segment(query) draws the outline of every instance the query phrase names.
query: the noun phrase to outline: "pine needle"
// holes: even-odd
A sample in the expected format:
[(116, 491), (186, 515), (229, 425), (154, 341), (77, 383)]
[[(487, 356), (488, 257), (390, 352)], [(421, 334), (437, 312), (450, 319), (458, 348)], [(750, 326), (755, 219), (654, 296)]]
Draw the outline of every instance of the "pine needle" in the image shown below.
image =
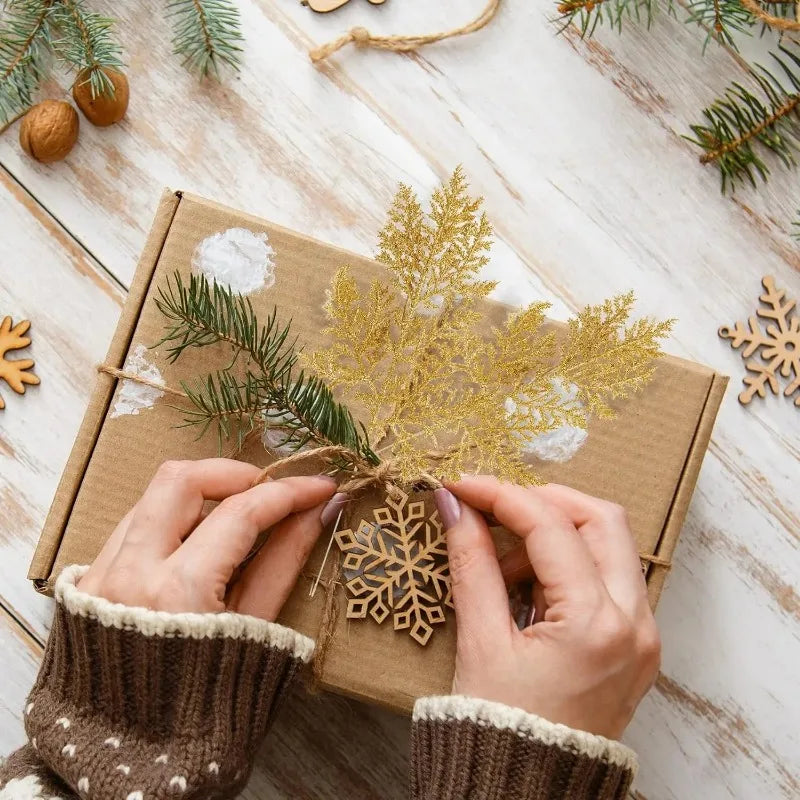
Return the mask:
[(240, 62), (239, 54), (242, 50), (239, 44), (243, 39), (240, 28), (239, 12), (233, 0), (173, 0), (167, 4), (168, 16), (174, 17), (174, 31), (173, 44), (175, 53), (182, 56), (185, 66), (203, 77), (211, 75), (217, 76), (221, 65), (226, 64), (237, 69)]
[(686, 5), (686, 10), (690, 13), (685, 22), (698, 25), (707, 31), (702, 50), (704, 54), (709, 42), (713, 40), (738, 50), (734, 34), (739, 33), (750, 36), (750, 28), (755, 22), (754, 17), (741, 4), (738, 0), (693, 0)]
[[(262, 324), (249, 299), (217, 283), (210, 284), (203, 276), (192, 275), (188, 286), (177, 271), (159, 290), (155, 303), (170, 323), (166, 334), (156, 346), (167, 344), (169, 361), (174, 362), (189, 348), (204, 347), (222, 343), (231, 347), (232, 356), (228, 365), (192, 385), (183, 384), (184, 391), (194, 408), (187, 413), (184, 424), (197, 427), (201, 437), (211, 426), (216, 430), (221, 450), (223, 442), (235, 437), (239, 448), (250, 431), (266, 427), (280, 429), (285, 438), (276, 445), (296, 450), (310, 442), (321, 446), (341, 445), (352, 451), (355, 458), (375, 465), (380, 461), (370, 447), (367, 437), (354, 420), (347, 408), (335, 401), (329, 388), (321, 379), (294, 369), (298, 357), (295, 340), (290, 338), (290, 325), (278, 323), (276, 308)], [(346, 469), (353, 464), (346, 461), (340, 467)]]
[(655, 14), (662, 5), (668, 12), (673, 13), (672, 0), (664, 0), (660, 4), (659, 0), (564, 0), (557, 5), (562, 31), (573, 22), (579, 28), (582, 37), (589, 38), (594, 34), (598, 25), (607, 24), (621, 33), (624, 20), (643, 22), (649, 27)]
[(0, 30), (0, 123), (5, 123), (32, 104), (34, 94), (42, 78), (49, 46), (51, 14), (54, 0), (17, 0), (6, 5), (6, 13), (2, 19)]
[(723, 193), (745, 180), (756, 186), (757, 178), (766, 181), (771, 171), (766, 156), (771, 155), (786, 167), (793, 167), (798, 146), (798, 123), (800, 119), (800, 58), (781, 45), (779, 54), (771, 54), (784, 74), (782, 80), (762, 65), (756, 65), (753, 76), (758, 94), (737, 81), (725, 91), (724, 95), (703, 111), (705, 123), (690, 126), (694, 137), (685, 137), (706, 151), (699, 159), (704, 164), (715, 164), (720, 172)]
[(53, 50), (59, 57), (79, 73), (87, 70), (82, 82), (89, 82), (93, 98), (103, 94), (113, 96), (115, 87), (104, 70), (120, 70), (123, 66), (121, 59), (121, 47), (112, 36), (114, 20), (86, 9), (84, 0), (60, 0), (53, 8), (52, 19), (58, 30), (59, 38), (52, 40)]

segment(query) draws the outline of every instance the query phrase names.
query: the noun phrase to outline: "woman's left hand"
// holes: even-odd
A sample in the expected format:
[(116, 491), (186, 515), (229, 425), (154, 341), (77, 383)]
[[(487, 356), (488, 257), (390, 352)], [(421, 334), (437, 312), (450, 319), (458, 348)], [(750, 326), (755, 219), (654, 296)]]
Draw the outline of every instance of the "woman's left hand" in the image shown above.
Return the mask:
[[(326, 505), (335, 492), (335, 481), (325, 476), (285, 478), (251, 486), (261, 473), (258, 467), (234, 460), (218, 458), (194, 461), (169, 461), (162, 464), (141, 498), (118, 525), (77, 587), (82, 591), (118, 603), (174, 613), (233, 611), (275, 621), (292, 589), (322, 529), (321, 515), (330, 516), (347, 498), (339, 494), (326, 512)], [(250, 552), (260, 532), (272, 528), (270, 537), (232, 586), (228, 587), (236, 569)], [(221, 501), (209, 514), (203, 513), (206, 500)]]

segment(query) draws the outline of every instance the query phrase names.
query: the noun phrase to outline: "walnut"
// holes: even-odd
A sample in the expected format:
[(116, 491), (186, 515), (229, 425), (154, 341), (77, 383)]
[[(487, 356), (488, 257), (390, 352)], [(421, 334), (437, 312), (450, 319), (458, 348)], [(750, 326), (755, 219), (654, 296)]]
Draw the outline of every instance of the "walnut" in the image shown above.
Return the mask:
[(114, 95), (102, 93), (92, 98), (92, 90), (89, 81), (89, 70), (84, 70), (79, 73), (72, 90), (75, 102), (86, 117), (92, 124), (102, 127), (109, 126), (120, 121), (125, 115), (129, 100), (129, 86), (126, 76), (121, 72), (109, 69), (103, 71), (114, 87)]
[(23, 118), (20, 129), (20, 143), (25, 152), (40, 162), (47, 163), (58, 161), (66, 157), (77, 141), (79, 129), (79, 117), (74, 108), (68, 103), (63, 101), (45, 100), (31, 108)]

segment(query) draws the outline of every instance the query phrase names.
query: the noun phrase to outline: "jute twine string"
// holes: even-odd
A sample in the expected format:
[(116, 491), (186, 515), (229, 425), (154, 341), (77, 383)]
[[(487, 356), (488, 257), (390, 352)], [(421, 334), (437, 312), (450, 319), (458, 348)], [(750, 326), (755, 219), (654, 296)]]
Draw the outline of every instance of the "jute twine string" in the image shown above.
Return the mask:
[[(354, 463), (355, 471), (349, 479), (339, 485), (338, 491), (351, 494), (355, 494), (364, 489), (383, 485), (389, 495), (395, 496), (401, 482), (401, 475), (396, 463), (391, 459), (386, 459), (375, 465), (362, 461)], [(287, 466), (313, 458), (322, 459), (330, 464), (336, 456), (346, 456), (352, 460), (353, 452), (347, 448), (339, 445), (329, 445), (300, 451), (275, 461), (263, 468), (257, 479), (253, 482), (254, 486), (269, 480), (274, 473)], [(185, 393), (137, 374), (118, 369), (105, 364), (97, 365), (97, 371), (121, 379), (130, 380), (165, 392), (180, 397), (186, 397)], [(442, 487), (441, 481), (427, 473), (421, 473), (413, 484), (416, 489), (434, 489)], [(672, 565), (671, 561), (648, 553), (639, 553), (639, 558), (644, 562), (669, 569)]]
[[(395, 496), (401, 476), (396, 464), (392, 459), (385, 459), (375, 466), (362, 461), (355, 464), (356, 471), (348, 480), (339, 485), (338, 491), (352, 494), (382, 484), (390, 495)], [(320, 458), (329, 463), (337, 456), (345, 455), (352, 459), (353, 453), (348, 448), (338, 445), (329, 445), (297, 452), (273, 462), (263, 469), (252, 485), (257, 485), (266, 481), (276, 472), (284, 467), (313, 458)], [(119, 379), (130, 380), (185, 399), (185, 393), (137, 374), (129, 372), (101, 363), (96, 367), (98, 371)], [(421, 489), (435, 489), (443, 486), (440, 481), (428, 473), (422, 473), (414, 483), (415, 487)], [(671, 561), (649, 553), (638, 553), (641, 561), (668, 569), (673, 565)]]
[(800, 21), (779, 17), (771, 14), (762, 8), (756, 0), (740, 0), (742, 6), (767, 25), (773, 28), (783, 31), (800, 31)]
[(161, 391), (172, 395), (184, 398), (188, 396), (182, 391), (170, 387), (135, 373), (126, 371), (104, 364), (99, 364), (96, 368), (98, 372), (107, 374), (118, 379), (123, 379), (132, 381)]
[(413, 51), (422, 46), (475, 32), (486, 26), (495, 17), (502, 0), (489, 0), (488, 4), (478, 16), (467, 24), (454, 29), (429, 34), (417, 35), (375, 35), (363, 27), (355, 27), (335, 40), (311, 50), (309, 56), (312, 62), (317, 63), (325, 59), (342, 48), (352, 43), (359, 47), (381, 49), (397, 52)]

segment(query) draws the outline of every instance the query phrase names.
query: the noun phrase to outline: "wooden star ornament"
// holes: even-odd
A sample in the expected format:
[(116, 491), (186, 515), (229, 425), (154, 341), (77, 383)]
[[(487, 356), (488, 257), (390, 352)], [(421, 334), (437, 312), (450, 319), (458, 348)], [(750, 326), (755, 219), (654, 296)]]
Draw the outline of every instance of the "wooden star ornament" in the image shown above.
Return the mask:
[[(6, 355), (9, 351), (21, 349), (30, 345), (31, 339), (24, 335), (30, 327), (30, 321), (24, 320), (13, 326), (11, 316), (5, 316), (0, 324), (0, 379), (4, 380), (17, 394), (24, 394), (26, 384), (33, 385), (39, 384), (40, 380), (36, 375), (29, 371), (34, 365), (34, 361), (30, 359), (7, 359)], [(5, 408), (5, 402), (0, 395), (0, 410)]]
[[(749, 374), (744, 377), (743, 382), (746, 388), (739, 394), (739, 403), (748, 405), (755, 396), (765, 397), (767, 386), (774, 395), (779, 393), (778, 374), (787, 380), (783, 393), (786, 397), (794, 396), (794, 405), (800, 408), (800, 336), (800, 319), (795, 312), (796, 300), (786, 298), (786, 290), (776, 288), (773, 275), (761, 279), (765, 292), (759, 297), (763, 307), (757, 309), (755, 315), (749, 317), (747, 323), (737, 322), (732, 326), (722, 326), (719, 330), (719, 336), (730, 340), (731, 346), (736, 349), (743, 347), (741, 354)], [(760, 324), (758, 318), (769, 321)]]

